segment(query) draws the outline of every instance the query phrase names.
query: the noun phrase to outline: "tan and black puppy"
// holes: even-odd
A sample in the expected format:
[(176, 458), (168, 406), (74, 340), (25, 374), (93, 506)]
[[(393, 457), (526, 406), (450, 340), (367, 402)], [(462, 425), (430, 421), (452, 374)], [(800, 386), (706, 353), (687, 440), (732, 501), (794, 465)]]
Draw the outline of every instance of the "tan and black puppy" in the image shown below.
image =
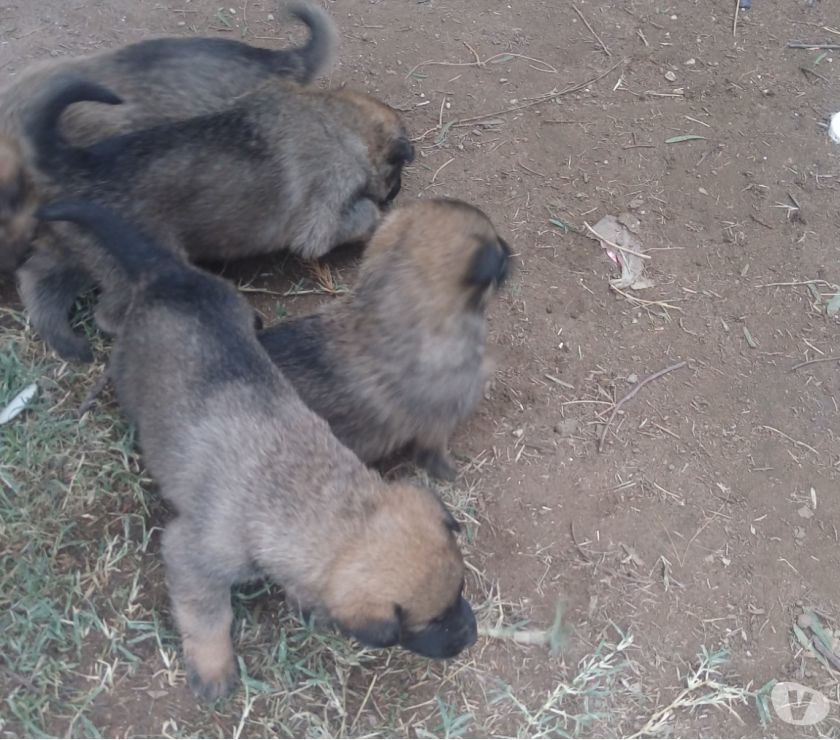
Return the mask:
[(112, 90), (125, 102), (119, 106), (107, 106), (83, 101), (62, 112), (61, 129), (76, 144), (84, 145), (113, 135), (223, 109), (240, 96), (273, 79), (287, 79), (306, 85), (327, 68), (338, 49), (338, 32), (329, 15), (316, 6), (302, 1), (288, 4), (289, 12), (309, 28), (309, 42), (298, 48), (279, 50), (260, 48), (230, 39), (197, 37), (152, 39), (70, 60), (50, 60), (30, 68), (0, 91), (0, 271), (14, 271), (28, 251), (38, 199), (38, 186), (44, 184), (43, 174), (36, 169), (22, 130), (42, 94), (59, 78), (70, 74), (99, 83)]
[(40, 214), (47, 219), (68, 219), (92, 230), (135, 283), (133, 299), (113, 351), (109, 370), (121, 407), (136, 425), (146, 466), (178, 513), (163, 534), (163, 552), (174, 616), (181, 633), (190, 685), (210, 701), (227, 693), (236, 680), (236, 664), (231, 642), (231, 585), (263, 576), (278, 582), (304, 608), (333, 621), (344, 632), (371, 646), (399, 645), (427, 657), (451, 658), (476, 640), (475, 616), (462, 594), (464, 565), (454, 534), (458, 526), (432, 491), (411, 485), (386, 483), (334, 437), (325, 421), (309, 410), (260, 346), (254, 330), (252, 309), (231, 284), (191, 266), (164, 248), (141, 237), (110, 212), (92, 204), (68, 202), (49, 205)]
[[(339, 244), (367, 240), (380, 220), (380, 211), (399, 191), (400, 170), (415, 154), (398, 115), (390, 107), (362, 93), (320, 91), (278, 81), (266, 84), (227, 110), (134, 132), (83, 147), (72, 146), (61, 136), (57, 123), (64, 108), (78, 100), (94, 100), (119, 107), (119, 98), (105, 88), (82, 81), (62, 81), (47, 94), (27, 123), (38, 169), (49, 177), (59, 194), (105, 203), (173, 249), (182, 250), (195, 260), (224, 260), (269, 253), (285, 247), (305, 258), (317, 258)], [(65, 359), (90, 360), (88, 343), (72, 332), (67, 316), (86, 274), (103, 288), (103, 309), (96, 316), (102, 329), (117, 331), (126, 293), (110, 255), (60, 228), (60, 245), (41, 249), (17, 272), (20, 292), (35, 330)]]
[(385, 219), (366, 249), (355, 287), (350, 294), (327, 305), (313, 315), (288, 320), (259, 334), (260, 341), (309, 407), (328, 421), (337, 437), (368, 463), (376, 462), (405, 447), (413, 447), (417, 462), (435, 476), (451, 480), (456, 472), (447, 458), (447, 444), (457, 424), (473, 411), (482, 396), (492, 365), (486, 356), (486, 304), (505, 279), (510, 268), (510, 249), (481, 210), (460, 201), (435, 199), (396, 209)]

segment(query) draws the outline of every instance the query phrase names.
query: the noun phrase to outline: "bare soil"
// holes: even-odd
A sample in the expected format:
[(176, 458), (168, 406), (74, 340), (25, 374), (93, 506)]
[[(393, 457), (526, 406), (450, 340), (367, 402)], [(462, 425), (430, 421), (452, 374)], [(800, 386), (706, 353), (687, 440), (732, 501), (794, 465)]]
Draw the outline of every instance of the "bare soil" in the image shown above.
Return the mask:
[[(726, 680), (756, 690), (771, 680), (798, 680), (838, 700), (837, 681), (797, 643), (790, 629), (804, 607), (817, 609), (829, 627), (840, 614), (840, 365), (835, 359), (792, 370), (797, 363), (840, 355), (840, 325), (821, 304), (840, 284), (840, 147), (827, 138), (826, 118), (840, 107), (840, 51), (785, 49), (788, 39), (840, 42), (840, 21), (831, 1), (756, 0), (734, 28), (732, 2), (577, 2), (605, 49), (568, 4), (545, 0), (504, 3), (476, 0), (338, 0), (328, 4), (344, 35), (341, 59), (328, 83), (363, 87), (403, 111), (421, 152), (399, 199), (453, 195), (481, 206), (515, 247), (519, 268), (490, 314), (499, 373), (488, 399), (452, 443), (463, 469), (460, 485), (476, 490), (470, 561), (480, 573), (470, 587), (500, 594), (506, 620), (549, 624), (560, 599), (570, 636), (565, 657), (549, 658), (545, 649), (482, 639), (471, 667), (452, 684), (477, 719), (470, 734), (480, 734), (484, 673), (536, 695), (615, 627), (633, 634), (631, 683), (639, 690), (636, 702), (621, 698), (601, 732), (630, 734), (681, 691), (684, 673), (703, 649), (731, 651)], [(241, 34), (252, 43), (283, 47), (296, 38), (271, 0), (237, 0), (221, 10), (214, 0), (43, 0), (0, 4), (0, 75), (11, 75), (38, 58), (76, 54), (160, 34)], [(113, 734), (158, 734), (166, 717), (177, 717), (183, 732), (200, 713), (185, 688), (148, 702), (144, 682), (163, 668), (150, 649), (148, 670), (115, 686), (97, 710), (98, 728)], [(630, 294), (653, 304), (640, 305), (609, 289), (617, 271), (583, 225), (632, 209), (656, 287)], [(774, 722), (762, 727), (754, 706), (735, 706), (739, 717), (721, 708), (676, 713), (671, 733), (753, 737), (815, 731)], [(300, 268), (279, 259), (234, 267), (252, 286), (282, 292)], [(252, 295), (268, 318), (300, 312), (327, 298)], [(615, 415), (600, 453), (597, 443), (613, 404), (646, 376), (683, 360), (688, 364), (648, 384)], [(149, 595), (165, 609), (160, 568), (149, 562)], [(333, 274), (351, 284), (353, 255), (331, 259)], [(398, 688), (426, 699), (438, 690), (420, 683)], [(515, 734), (519, 725), (501, 718), (492, 727), (497, 734)], [(672, 144), (665, 141), (687, 133), (704, 137)], [(16, 302), (7, 279), (4, 305)]]

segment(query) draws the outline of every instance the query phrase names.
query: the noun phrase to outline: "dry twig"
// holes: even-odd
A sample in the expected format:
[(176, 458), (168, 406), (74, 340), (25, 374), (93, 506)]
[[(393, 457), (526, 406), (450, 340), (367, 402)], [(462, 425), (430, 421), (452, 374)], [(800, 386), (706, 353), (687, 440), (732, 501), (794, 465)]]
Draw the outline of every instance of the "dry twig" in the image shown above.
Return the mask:
[(571, 5), (575, 12), (582, 21), (601, 47), (607, 56), (612, 56), (611, 52), (603, 41), (593, 28), (585, 17), (575, 5)]
[(796, 370), (803, 367), (818, 363), (836, 361), (840, 361), (840, 356), (832, 356), (828, 357), (824, 357), (813, 359), (799, 363), (791, 368), (792, 372)]
[(612, 412), (603, 429), (599, 442), (598, 451), (602, 452), (608, 430), (615, 416), (624, 403), (630, 400), (647, 384), (671, 372), (684, 367), (688, 362), (682, 361), (655, 373), (640, 381), (621, 399), (614, 406)]
[(811, 43), (807, 42), (789, 41), (787, 44), (787, 48), (798, 49), (812, 49), (835, 50), (840, 49), (840, 44), (822, 43), (817, 42)]

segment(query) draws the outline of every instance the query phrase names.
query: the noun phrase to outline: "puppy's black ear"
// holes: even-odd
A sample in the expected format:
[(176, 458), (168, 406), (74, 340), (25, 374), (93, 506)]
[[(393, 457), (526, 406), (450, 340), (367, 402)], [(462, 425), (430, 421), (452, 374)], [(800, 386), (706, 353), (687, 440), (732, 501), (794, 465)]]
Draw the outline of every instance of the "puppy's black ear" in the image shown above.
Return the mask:
[(399, 643), (401, 635), (401, 628), (399, 616), (400, 606), (395, 606), (393, 618), (382, 620), (372, 620), (359, 628), (347, 630), (347, 634), (367, 646), (374, 647), (390, 647)]
[(486, 287), (492, 284), (501, 284), (507, 276), (511, 252), (507, 243), (501, 238), (497, 240), (489, 240), (482, 242), (474, 255), (466, 276), (466, 281), (470, 284)]
[(415, 155), (415, 148), (411, 141), (406, 136), (401, 136), (393, 145), (389, 153), (388, 162), (395, 165), (401, 165), (413, 162)]

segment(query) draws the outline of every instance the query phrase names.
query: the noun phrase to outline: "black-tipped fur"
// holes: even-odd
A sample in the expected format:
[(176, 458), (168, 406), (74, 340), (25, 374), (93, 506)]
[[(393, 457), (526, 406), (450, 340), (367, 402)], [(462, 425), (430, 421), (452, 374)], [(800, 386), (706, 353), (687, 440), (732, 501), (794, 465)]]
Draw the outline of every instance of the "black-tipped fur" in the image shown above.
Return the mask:
[(100, 103), (108, 105), (120, 105), (123, 101), (119, 96), (101, 85), (85, 80), (69, 78), (59, 78), (52, 83), (27, 121), (29, 136), (37, 152), (38, 165), (45, 169), (55, 168), (59, 166), (70, 167), (82, 166), (85, 161), (85, 149), (69, 146), (59, 127), (60, 117), (67, 107), (75, 103), (84, 101)]
[(37, 218), (48, 221), (69, 221), (80, 226), (94, 234), (102, 248), (115, 258), (124, 272), (132, 282), (137, 282), (144, 277), (170, 275), (183, 272), (182, 262), (170, 251), (145, 238), (140, 232), (126, 228), (125, 223), (111, 210), (88, 201), (67, 200), (50, 203), (44, 206), (35, 213)]
[(289, 5), (287, 9), (289, 14), (306, 25), (310, 35), (308, 40), (303, 46), (290, 49), (276, 50), (252, 46), (246, 43), (231, 39), (212, 37), (150, 39), (126, 46), (115, 53), (114, 62), (129, 71), (135, 71), (162, 64), (173, 65), (189, 65), (198, 57), (212, 58), (221, 63), (226, 59), (237, 65), (245, 64), (265, 70), (266, 74), (291, 79), (301, 84), (309, 84), (333, 61), (339, 41), (337, 29), (327, 13), (307, 2), (297, 2)]
[(466, 281), (471, 284), (485, 287), (493, 285), (499, 287), (507, 277), (509, 270), (511, 251), (509, 246), (504, 239), (499, 238), (498, 240), (488, 240), (483, 243), (476, 252), (473, 258), (466, 277)]

